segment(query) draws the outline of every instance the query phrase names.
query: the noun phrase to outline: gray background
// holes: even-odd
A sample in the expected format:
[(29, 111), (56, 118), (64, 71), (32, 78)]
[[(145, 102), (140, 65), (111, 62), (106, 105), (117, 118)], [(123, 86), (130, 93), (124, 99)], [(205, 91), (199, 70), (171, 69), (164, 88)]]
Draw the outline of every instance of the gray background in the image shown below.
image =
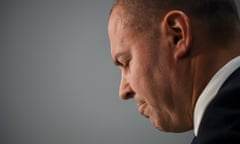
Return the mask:
[(121, 101), (118, 97), (118, 88), (120, 73), (118, 69), (113, 66), (110, 55), (107, 31), (107, 25), (108, 13), (114, 0), (0, 0), (0, 115), (0, 143), (3, 144), (150, 144), (186, 144), (190, 143), (193, 136), (192, 131), (180, 134), (166, 133), (159, 132), (153, 128), (148, 120), (140, 116), (133, 101)]

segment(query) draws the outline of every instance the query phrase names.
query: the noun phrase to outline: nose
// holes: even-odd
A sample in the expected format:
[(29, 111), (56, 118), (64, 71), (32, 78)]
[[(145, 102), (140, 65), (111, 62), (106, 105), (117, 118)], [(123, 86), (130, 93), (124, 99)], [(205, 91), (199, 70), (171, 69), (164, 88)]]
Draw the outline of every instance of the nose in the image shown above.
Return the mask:
[(132, 89), (129, 83), (123, 75), (122, 74), (121, 79), (119, 90), (119, 95), (121, 99), (126, 100), (130, 99), (134, 97), (135, 93)]

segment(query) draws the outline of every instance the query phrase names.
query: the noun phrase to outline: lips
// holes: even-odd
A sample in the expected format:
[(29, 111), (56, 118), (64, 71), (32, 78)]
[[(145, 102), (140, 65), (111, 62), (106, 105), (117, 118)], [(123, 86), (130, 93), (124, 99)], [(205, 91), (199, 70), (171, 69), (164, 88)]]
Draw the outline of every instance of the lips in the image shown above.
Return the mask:
[(147, 103), (137, 103), (139, 113), (145, 117), (147, 118), (150, 116), (146, 115), (146, 114), (145, 110), (147, 105), (145, 104)]

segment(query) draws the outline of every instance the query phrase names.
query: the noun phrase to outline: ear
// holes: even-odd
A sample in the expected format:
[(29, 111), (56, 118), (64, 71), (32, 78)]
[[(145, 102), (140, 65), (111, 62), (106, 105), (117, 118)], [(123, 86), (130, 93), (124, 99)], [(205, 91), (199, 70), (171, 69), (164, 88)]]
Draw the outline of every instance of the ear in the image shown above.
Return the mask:
[(167, 37), (170, 43), (170, 44), (173, 48), (174, 56), (175, 60), (179, 59), (187, 55), (190, 50), (191, 42), (192, 44), (191, 26), (190, 21), (187, 15), (184, 13), (180, 11), (175, 10), (169, 12), (165, 15), (163, 20), (162, 23), (162, 31)]

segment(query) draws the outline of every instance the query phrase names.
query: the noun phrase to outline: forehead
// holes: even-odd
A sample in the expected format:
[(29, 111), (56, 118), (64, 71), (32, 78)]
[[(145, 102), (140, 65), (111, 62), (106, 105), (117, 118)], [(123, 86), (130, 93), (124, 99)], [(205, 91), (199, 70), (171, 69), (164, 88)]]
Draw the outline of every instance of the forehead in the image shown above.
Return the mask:
[(112, 55), (114, 55), (120, 49), (119, 47), (124, 44), (124, 37), (126, 36), (127, 32), (127, 31), (124, 25), (124, 18), (122, 16), (122, 12), (121, 8), (117, 7), (115, 7), (112, 12), (109, 19), (108, 27), (108, 31), (110, 40), (111, 50)]
[(122, 10), (120, 7), (114, 7), (111, 13), (109, 20), (108, 26), (108, 30), (110, 38), (114, 36), (118, 36), (121, 31), (123, 30), (124, 26)]

